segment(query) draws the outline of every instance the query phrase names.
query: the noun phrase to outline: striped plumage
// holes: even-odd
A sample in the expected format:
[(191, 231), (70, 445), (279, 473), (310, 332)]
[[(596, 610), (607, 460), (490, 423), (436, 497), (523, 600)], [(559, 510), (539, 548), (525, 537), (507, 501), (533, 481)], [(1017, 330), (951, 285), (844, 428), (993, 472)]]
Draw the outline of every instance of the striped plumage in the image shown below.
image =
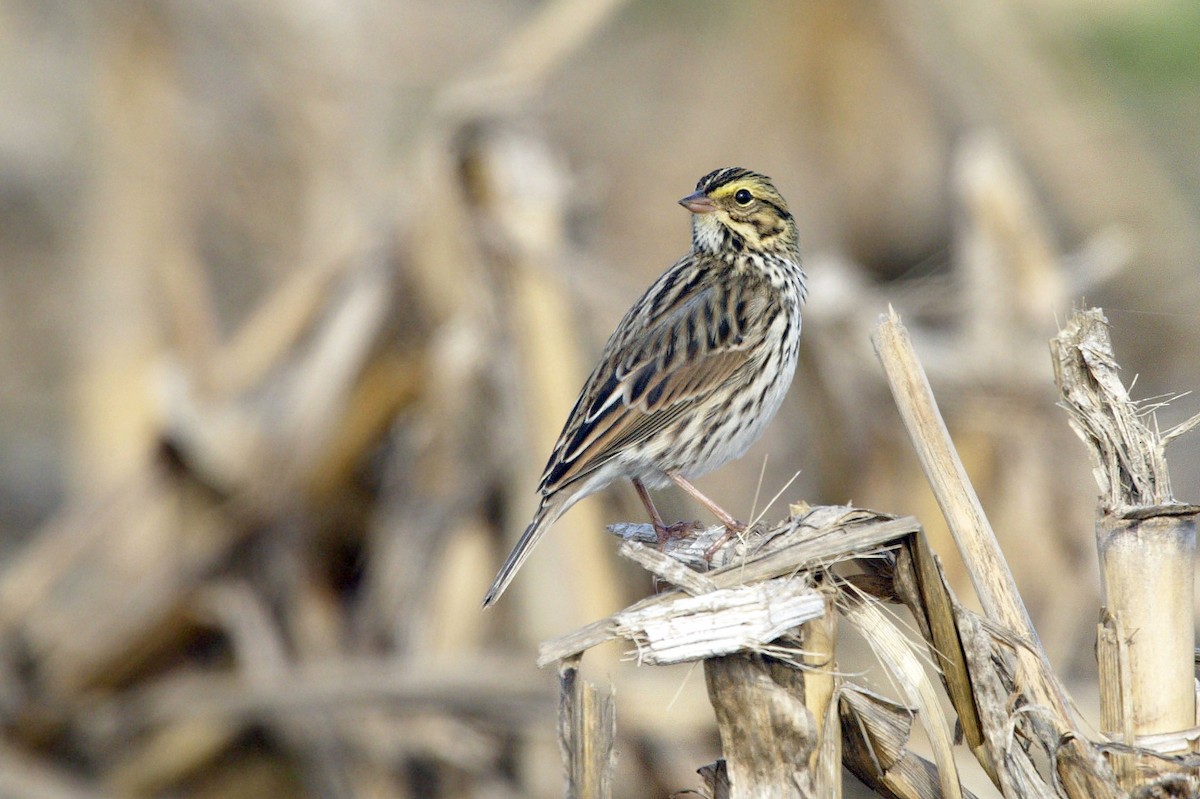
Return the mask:
[[(542, 534), (575, 502), (621, 478), (631, 479), (648, 502), (643, 486), (659, 487), (675, 481), (694, 491), (685, 479), (704, 474), (745, 453), (776, 413), (790, 384), (797, 360), (805, 277), (801, 268), (796, 226), (784, 200), (767, 177), (739, 168), (723, 168), (706, 175), (680, 203), (693, 212), (691, 251), (661, 276), (629, 310), (610, 338), (597, 365), (584, 386), (549, 459), (539, 487), (542, 503), (484, 598), (485, 608), (499, 598)], [(661, 537), (665, 532), (652, 506), (648, 504)]]

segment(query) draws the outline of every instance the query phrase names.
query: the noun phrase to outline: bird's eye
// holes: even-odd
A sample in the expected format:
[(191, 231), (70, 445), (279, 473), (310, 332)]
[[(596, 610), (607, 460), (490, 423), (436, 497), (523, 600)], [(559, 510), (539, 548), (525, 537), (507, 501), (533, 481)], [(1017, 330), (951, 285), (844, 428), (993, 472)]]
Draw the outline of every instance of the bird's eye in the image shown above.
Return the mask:
[(753, 199), (752, 193), (748, 190), (743, 188), (737, 191), (734, 196), (736, 202), (741, 205), (748, 205)]

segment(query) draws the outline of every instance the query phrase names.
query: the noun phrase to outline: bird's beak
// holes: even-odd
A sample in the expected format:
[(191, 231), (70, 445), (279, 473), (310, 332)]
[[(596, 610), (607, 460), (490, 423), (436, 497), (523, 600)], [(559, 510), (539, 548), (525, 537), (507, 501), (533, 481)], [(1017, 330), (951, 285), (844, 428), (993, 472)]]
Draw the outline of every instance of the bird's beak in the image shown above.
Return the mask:
[(710, 213), (716, 210), (716, 207), (710, 198), (702, 192), (698, 191), (683, 198), (678, 202), (684, 207), (694, 214), (701, 214)]

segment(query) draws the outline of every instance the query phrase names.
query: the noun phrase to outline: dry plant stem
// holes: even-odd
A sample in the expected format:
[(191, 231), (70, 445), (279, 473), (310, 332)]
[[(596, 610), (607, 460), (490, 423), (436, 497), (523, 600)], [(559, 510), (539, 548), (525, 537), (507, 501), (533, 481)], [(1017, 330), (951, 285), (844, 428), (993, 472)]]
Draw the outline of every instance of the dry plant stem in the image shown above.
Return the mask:
[[(794, 573), (808, 565), (843, 559), (849, 554), (874, 550), (886, 543), (913, 533), (919, 529), (919, 524), (911, 516), (898, 519), (878, 518), (859, 524), (834, 524), (830, 527), (820, 526), (813, 538), (786, 543), (773, 549), (763, 549), (704, 575), (705, 583), (689, 579), (677, 581), (665, 571), (656, 568), (656, 572), (690, 592), (696, 592), (702, 584), (705, 591), (750, 585)], [(616, 628), (619, 617), (634, 611), (674, 601), (672, 594), (661, 594), (640, 601), (618, 614), (604, 618), (572, 632), (540, 644), (537, 665), (543, 667), (567, 657), (585, 651), (617, 636)], [(616, 530), (618, 535), (634, 537), (644, 530), (647, 540), (654, 540), (649, 526), (621, 525)], [(797, 520), (791, 520), (766, 533), (764, 537), (796, 533)], [(703, 562), (703, 551), (696, 551), (689, 560), (698, 564)], [(836, 508), (837, 513), (868, 513), (857, 509)], [(687, 546), (687, 541), (671, 541), (672, 545)], [(673, 550), (669, 557), (680, 558), (678, 551)]]
[(812, 588), (807, 579), (786, 577), (712, 592), (693, 597), (671, 591), (666, 602), (624, 611), (614, 617), (614, 633), (636, 645), (637, 661), (644, 664), (662, 664), (692, 661), (739, 652), (770, 651), (772, 643), (792, 629), (820, 616), (825, 610), (826, 604), (821, 594)]
[(478, 112), (499, 104), (511, 105), (529, 97), (570, 57), (585, 48), (602, 27), (616, 16), (629, 0), (557, 0), (542, 5), (523, 26), (505, 41), (504, 45), (483, 64), (478, 75), (454, 85), (443, 100), (456, 104), (466, 104), (470, 110)]
[(731, 795), (731, 788), (725, 761), (719, 760), (713, 763), (703, 766), (697, 770), (704, 784), (704, 790), (701, 795), (713, 799), (728, 799)]
[[(1032, 797), (1053, 796), (1043, 781), (1032, 777), (1027, 766), (1028, 754), (1025, 748), (1015, 744), (1007, 727), (1014, 690), (1011, 674), (1013, 658), (1002, 652), (998, 652), (994, 641), (977, 615), (959, 607), (957, 611), (957, 625), (962, 639), (964, 656), (971, 668), (972, 685), (982, 729), (994, 761), (992, 770), (994, 782), (1006, 799), (1026, 799)], [(1072, 794), (1073, 799), (1082, 799), (1086, 795)]]
[(1124, 795), (1118, 786), (1112, 773), (1100, 752), (1087, 741), (1072, 735), (1063, 737), (1055, 754), (1056, 771), (1069, 796), (1079, 796), (1091, 799), (1121, 799)]
[(904, 327), (894, 311), (889, 310), (871, 336), (902, 418), (932, 489), (967, 567), (974, 588), (987, 615), (1000, 620), (1020, 635), (1036, 642), (1037, 636), (996, 539), (947, 431), (924, 373)]
[(676, 560), (658, 550), (635, 541), (624, 541), (619, 548), (619, 555), (641, 566), (660, 580), (682, 588), (685, 592), (693, 596), (717, 590), (716, 586), (706, 576), (688, 568)]
[(839, 680), (836, 667), (836, 646), (837, 634), (836, 591), (826, 588), (821, 591), (825, 604), (825, 610), (822, 616), (804, 624), (800, 627), (804, 653), (802, 660), (804, 665), (803, 684), (805, 703), (817, 725), (819, 745), (810, 758), (809, 769), (813, 775), (818, 796), (838, 799), (842, 796), (841, 765), (841, 732), (836, 700)]
[(875, 328), (872, 340), (886, 375), (899, 411), (932, 489), (950, 529), (986, 615), (998, 621), (1030, 644), (1018, 656), (1026, 673), (1020, 684), (1027, 686), (1032, 700), (1053, 710), (1064, 730), (1074, 728), (1061, 687), (1051, 674), (1037, 635), (994, 534), (949, 436), (924, 373), (905, 329), (893, 310)]
[(354, 714), (383, 703), (394, 709), (418, 711), (432, 707), (492, 718), (499, 723), (517, 724), (543, 711), (552, 701), (552, 695), (525, 663), (498, 657), (480, 657), (469, 663), (449, 658), (341, 658), (332, 662), (295, 664), (288, 673), (266, 683), (226, 674), (180, 674), (95, 705), (91, 719), (130, 738), (151, 727), (194, 719), (264, 720), (292, 713)]
[(950, 729), (940, 704), (940, 700), (923, 665), (915, 653), (913, 644), (889, 621), (876, 602), (868, 601), (857, 595), (849, 594), (842, 597), (840, 608), (847, 622), (855, 628), (870, 645), (880, 663), (889, 671), (893, 681), (910, 706), (917, 708), (917, 714), (927, 734), (936, 761), (941, 795), (945, 799), (962, 799), (961, 787), (953, 757)]
[(47, 762), (43, 761), (17, 748), (6, 744), (0, 746), (0, 796), (11, 797), (38, 797), (42, 799), (109, 799), (116, 794), (93, 787)]
[[(166, 646), (181, 632), (173, 614), (203, 577), (237, 541), (242, 532), (217, 508), (208, 491), (187, 477), (176, 477), (150, 466), (114, 490), (110, 503), (84, 504), (31, 541), (0, 576), (0, 599), (27, 585), (38, 591), (42, 600), (31, 606), (17, 596), (24, 609), (18, 620), (21, 638), (35, 655), (40, 682), (50, 691), (67, 696), (94, 685), (112, 683), (136, 669), (144, 656)], [(74, 516), (94, 507), (95, 517)], [(19, 618), (0, 612), (0, 621)], [(128, 558), (128, 551), (138, 551), (139, 558)]]
[[(1193, 575), (1196, 551), (1195, 506), (1177, 504), (1173, 498), (1163, 448), (1178, 431), (1162, 433), (1146, 424), (1120, 381), (1105, 318), (1099, 308), (1077, 312), (1051, 343), (1057, 380), (1072, 427), (1088, 447), (1101, 494), (1096, 535), (1105, 605), (1098, 638), (1102, 723), (1106, 732), (1128, 745), (1136, 745), (1142, 736), (1182, 733), (1174, 740), (1160, 740), (1154, 748), (1167, 754), (1191, 751), (1187, 735), (1195, 726)], [(1114, 755), (1112, 761), (1125, 788), (1139, 784), (1139, 759), (1131, 755)]]
[(841, 742), (840, 723), (836, 708), (837, 682), (835, 661), (836, 617), (833, 608), (836, 594), (825, 591), (826, 614), (799, 627), (805, 669), (801, 670), (783, 662), (742, 653), (705, 660), (706, 681), (718, 720), (731, 798), (811, 796), (826, 799), (841, 798)]
[(578, 673), (579, 656), (560, 662), (559, 741), (566, 767), (567, 799), (608, 799), (611, 795), (615, 731), (615, 705), (611, 693), (602, 695), (593, 684), (581, 678)]
[[(560, 271), (571, 254), (567, 220), (570, 178), (557, 155), (539, 136), (527, 134), (517, 125), (493, 121), (482, 124), (470, 136), (474, 143), (464, 149), (471, 178), (463, 183), (480, 200), (471, 208), (476, 217), (475, 228), (489, 267), (501, 280), (506, 327), (515, 347), (516, 382), (506, 390), (514, 396), (524, 397), (524, 408), (514, 411), (534, 452), (550, 452), (560, 432), (559, 422), (571, 406), (588, 368), (577, 340), (578, 314)], [(536, 639), (596, 616), (620, 602), (611, 554), (601, 539), (586, 534), (572, 538), (570, 530), (592, 530), (601, 525), (598, 506), (586, 502), (555, 524), (559, 532), (540, 543), (542, 555), (527, 564), (516, 589), (524, 630)], [(524, 486), (534, 483), (544, 462), (540, 459), (523, 462), (522, 494), (511, 506), (519, 509), (518, 530), (527, 521), (528, 501)], [(563, 602), (545, 603), (537, 598), (551, 594), (564, 596)]]
[[(994, 783), (1007, 798), (1020, 799), (1037, 796), (1058, 796), (1032, 765), (1024, 748), (1016, 743), (1012, 732), (1020, 717), (1013, 712), (1021, 687), (1014, 679), (1013, 671), (1017, 653), (1025, 649), (1027, 644), (960, 606), (950, 590), (938, 562), (921, 535), (913, 535), (897, 566), (897, 586), (932, 647), (969, 746)], [(1118, 790), (1111, 770), (1087, 740), (1073, 734), (1041, 738), (1045, 751), (1059, 751), (1067, 737), (1074, 742), (1064, 756), (1070, 756), (1070, 769), (1059, 764), (1059, 780), (1067, 786), (1065, 795), (1077, 799), (1097, 799), (1117, 796)], [(1042, 713), (1044, 709), (1025, 706), (1026, 715)]]
[[(971, 678), (963, 652), (963, 645), (954, 614), (954, 600), (938, 560), (930, 549), (926, 537), (918, 534), (909, 537), (905, 553), (901, 559), (898, 574), (913, 583), (911, 596), (904, 596), (906, 604), (922, 626), (924, 634), (931, 647), (969, 747), (995, 781), (993, 765), (987, 757), (980, 757), (984, 738), (972, 689)], [(912, 572), (906, 571), (910, 564)]]
[(818, 733), (812, 713), (805, 707), (802, 675), (797, 671), (784, 675), (769, 667), (761, 657), (739, 653), (705, 660), (706, 686), (716, 715), (729, 782), (731, 799), (789, 799), (818, 796), (808, 764), (818, 745)]
[[(1098, 654), (1118, 667), (1101, 672), (1101, 707), (1104, 730), (1130, 746), (1141, 736), (1187, 731), (1195, 726), (1193, 602), (1193, 576), (1196, 552), (1196, 528), (1192, 518), (1160, 517), (1144, 520), (1120, 519), (1106, 513), (1098, 520), (1096, 534), (1105, 604)], [(1160, 749), (1167, 754), (1190, 750), (1187, 739), (1181, 737), (1176, 746)]]
[[(881, 796), (891, 799), (910, 799), (914, 797), (935, 797), (941, 795), (940, 772), (933, 763), (911, 752), (905, 745), (909, 742), (914, 717), (910, 709), (855, 686), (847, 686), (840, 694), (839, 709), (844, 746), (844, 763), (847, 769)], [(973, 794), (963, 788), (963, 799), (976, 799)]]

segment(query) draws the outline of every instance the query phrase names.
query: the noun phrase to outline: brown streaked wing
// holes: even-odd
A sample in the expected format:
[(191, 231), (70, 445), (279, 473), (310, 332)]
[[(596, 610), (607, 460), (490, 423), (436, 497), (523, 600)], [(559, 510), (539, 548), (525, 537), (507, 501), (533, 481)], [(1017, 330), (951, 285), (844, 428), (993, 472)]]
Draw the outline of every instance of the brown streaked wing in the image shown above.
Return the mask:
[(556, 491), (596, 469), (627, 447), (654, 436), (728, 380), (749, 360), (749, 349), (762, 331), (748, 329), (763, 298), (753, 296), (756, 286), (739, 281), (719, 286), (711, 279), (691, 282), (686, 296), (677, 296), (651, 322), (640, 329), (630, 328), (643, 318), (637, 311), (646, 307), (653, 288), (624, 320), (610, 341), (617, 343), (593, 373), (571, 415), (547, 465), (540, 488), (545, 493)]

